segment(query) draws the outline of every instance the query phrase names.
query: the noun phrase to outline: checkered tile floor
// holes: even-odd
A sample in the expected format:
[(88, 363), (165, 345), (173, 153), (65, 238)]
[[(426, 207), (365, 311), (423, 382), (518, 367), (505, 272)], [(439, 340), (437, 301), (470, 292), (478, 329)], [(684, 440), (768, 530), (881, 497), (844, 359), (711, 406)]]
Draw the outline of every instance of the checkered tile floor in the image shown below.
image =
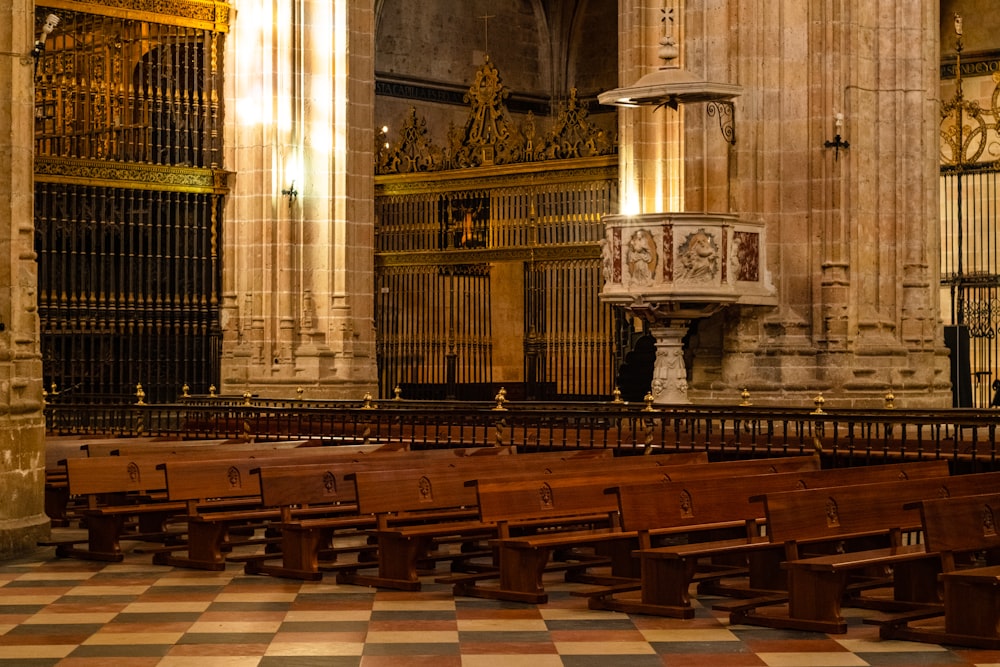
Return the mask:
[(152, 566), (148, 555), (128, 554), (124, 562), (107, 564), (55, 559), (51, 548), (45, 548), (26, 558), (0, 564), (0, 664), (22, 667), (146, 667), (225, 667), (392, 666), (477, 667), (481, 665), (598, 667), (703, 666), (839, 667), (843, 666), (1000, 665), (1000, 652), (968, 650), (926, 644), (878, 640), (876, 627), (860, 623), (865, 611), (856, 612), (847, 635), (825, 635), (729, 625), (726, 616), (710, 611), (710, 599), (701, 598), (696, 619), (682, 620), (587, 610), (586, 599), (569, 594), (581, 586), (551, 579), (549, 604), (537, 606), (451, 596), (450, 588), (425, 579), (423, 591), (408, 593), (335, 585), (332, 581), (304, 582), (245, 575), (236, 563), (217, 573)]

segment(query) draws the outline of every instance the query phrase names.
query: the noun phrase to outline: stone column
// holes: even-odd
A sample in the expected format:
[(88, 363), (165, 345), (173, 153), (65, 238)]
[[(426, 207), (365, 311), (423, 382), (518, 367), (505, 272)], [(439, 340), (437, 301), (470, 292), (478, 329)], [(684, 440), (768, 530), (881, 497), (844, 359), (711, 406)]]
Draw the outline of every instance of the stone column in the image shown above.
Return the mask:
[(226, 66), (227, 132), (227, 169), (237, 174), (227, 211), (224, 241), (222, 391), (292, 398), (302, 386), (304, 398), (357, 398), (376, 389), (373, 256), (374, 202), (373, 136), (374, 74), (374, 11), (372, 2), (298, 0), (278, 5), (257, 0), (243, 1), (227, 42)]
[[(619, 113), (619, 156), (621, 191), (621, 212), (625, 214), (675, 212), (684, 211), (684, 155), (681, 134), (684, 109), (644, 107), (622, 108)], [(666, 32), (672, 31), (678, 42), (682, 39), (679, 21), (663, 23), (662, 3), (623, 2), (619, 14), (619, 85), (628, 87), (644, 75), (654, 71), (664, 63), (657, 56), (657, 45)]]
[[(757, 403), (806, 401), (821, 390), (831, 406), (882, 406), (885, 393), (891, 389), (902, 407), (946, 407), (951, 403), (947, 360), (939, 318), (938, 110), (938, 4), (936, 0), (852, 0), (836, 3), (804, 3), (793, 0), (757, 3), (728, 0), (729, 20), (704, 21), (706, 44), (727, 55), (743, 93), (735, 102), (736, 143), (731, 170), (733, 213), (766, 223), (770, 265), (780, 304), (774, 311), (751, 314), (757, 325), (731, 328), (727, 345), (732, 349), (738, 331), (742, 362), (722, 368), (739, 368)], [(742, 381), (725, 371), (716, 388), (737, 396)], [(706, 388), (692, 386), (692, 399), (714, 394)], [(754, 349), (753, 368), (746, 368), (748, 350)], [(701, 325), (725, 327), (721, 317)], [(710, 63), (720, 58), (706, 50)], [(706, 10), (719, 2), (706, 0)]]
[[(325, 328), (333, 358), (327, 369), (321, 369), (319, 381), (335, 382), (351, 388), (352, 396), (359, 396), (367, 390), (374, 391), (377, 378), (375, 351), (374, 294), (374, 124), (375, 78), (374, 72), (375, 18), (373, 2), (344, 1), (335, 3), (337, 15), (331, 26), (334, 36), (333, 107), (334, 147), (328, 163), (333, 190), (328, 200), (329, 230), (323, 239), (330, 272), (328, 280), (321, 285), (322, 295), (328, 306), (329, 318)], [(315, 6), (326, 6), (329, 0), (315, 0)]]
[(0, 354), (0, 439), (3, 461), (0, 467), (0, 494), (5, 499), (0, 505), (0, 560), (35, 549), (36, 541), (48, 535), (49, 523), (44, 511), (44, 423), (42, 411), (42, 375), (36, 293), (37, 278), (33, 240), (33, 62), (30, 56), (36, 30), (33, 1), (14, 0), (0, 6), (0, 95), (5, 101), (0, 107), (0, 174), (5, 178), (0, 184)]

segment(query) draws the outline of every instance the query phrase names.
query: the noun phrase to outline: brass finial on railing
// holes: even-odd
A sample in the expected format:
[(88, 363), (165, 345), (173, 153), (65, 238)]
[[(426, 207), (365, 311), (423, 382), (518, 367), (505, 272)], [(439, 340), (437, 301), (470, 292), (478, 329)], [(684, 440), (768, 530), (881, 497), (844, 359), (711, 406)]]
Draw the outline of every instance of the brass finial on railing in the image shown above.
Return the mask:
[(243, 394), (244, 404), (248, 406), (252, 405), (252, 397), (253, 395), (248, 388)]
[(363, 403), (362, 405), (362, 409), (374, 409), (377, 407), (373, 402), (373, 397), (370, 392), (366, 392), (362, 399)]
[(146, 405), (145, 400), (146, 394), (141, 384), (137, 382), (135, 395), (137, 399), (137, 405)]
[(298, 386), (296, 390), (297, 398), (299, 400), (303, 400), (304, 392), (304, 388), (300, 386)]
[(739, 405), (744, 407), (752, 405), (750, 398), (750, 393), (747, 387), (744, 387), (742, 390), (740, 395), (741, 399)]
[(190, 388), (188, 384), (185, 382), (182, 386), (182, 392), (181, 397), (184, 398), (189, 398), (190, 396)]
[(613, 398), (612, 403), (618, 404), (623, 403), (622, 395), (619, 387), (616, 386), (614, 389), (612, 394)]
[(54, 381), (50, 385), (50, 396), (57, 396), (60, 394), (57, 390), (57, 385)]
[(645, 406), (642, 410), (646, 412), (651, 412), (655, 409), (653, 407), (654, 397), (652, 392), (647, 392), (644, 397)]
[(508, 401), (506, 397), (507, 393), (505, 388), (501, 387), (495, 397), (496, 404), (493, 410), (501, 411), (506, 409), (504, 404)]
[(398, 383), (393, 390), (394, 395), (393, 400), (402, 400), (402, 388)]
[(209, 388), (209, 396), (214, 398), (217, 394), (217, 389), (216, 387), (213, 383)]
[(825, 402), (825, 401), (821, 391), (813, 400), (813, 402), (816, 407), (812, 414), (825, 414), (822, 408)]
[(895, 396), (891, 388), (890, 388), (884, 397), (884, 405), (885, 409), (894, 409), (895, 407), (894, 403), (895, 399)]

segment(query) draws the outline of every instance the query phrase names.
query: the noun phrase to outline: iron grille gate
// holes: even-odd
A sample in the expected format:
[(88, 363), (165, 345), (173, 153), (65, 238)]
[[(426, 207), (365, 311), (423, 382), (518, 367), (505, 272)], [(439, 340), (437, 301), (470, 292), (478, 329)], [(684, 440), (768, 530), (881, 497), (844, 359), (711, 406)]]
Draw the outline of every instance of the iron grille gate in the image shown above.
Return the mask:
[[(1000, 77), (992, 74), (992, 81), (982, 76), (984, 72), (995, 71), (996, 54), (982, 53), (963, 63), (963, 40), (960, 16), (955, 15), (955, 59), (946, 58), (941, 66), (942, 93), (940, 136), (941, 158), (940, 198), (941, 204), (941, 296), (947, 343), (951, 352), (953, 403), (956, 407), (975, 407), (1000, 406), (1000, 255), (1000, 239), (997, 228), (1000, 218), (1000, 164), (997, 147), (1000, 136)], [(972, 89), (976, 94), (967, 99), (962, 81), (965, 76), (980, 77)]]
[(53, 13), (60, 21), (47, 40), (36, 67), (35, 134), (35, 219), (40, 326), (46, 387), (102, 399), (133, 397), (140, 383), (148, 400), (174, 400), (185, 384), (202, 393), (218, 381), (220, 333), (218, 311), (220, 226), (225, 183), (222, 165), (222, 38), (228, 17), (226, 4), (177, 3), (163, 16), (138, 1), (132, 11), (62, 0), (36, 8), (36, 27)]
[(603, 236), (602, 216), (617, 209), (617, 175), (612, 157), (530, 167), (495, 168), (490, 177), (470, 177), (470, 170), (401, 177), (380, 177), (376, 192), (376, 278), (377, 342), (381, 395), (388, 398), (398, 386), (404, 398), (455, 398), (490, 400), (502, 384), (511, 398), (544, 399), (607, 399), (613, 390), (617, 349), (614, 312), (597, 298), (603, 285), (599, 243)]
[(1000, 222), (1000, 170), (995, 163), (942, 167), (941, 179), (942, 221), (942, 298), (952, 351), (954, 366), (961, 370), (953, 373), (953, 379), (958, 382), (955, 404), (961, 407), (989, 407), (1000, 386), (994, 386), (1000, 379), (1000, 238), (997, 233)]

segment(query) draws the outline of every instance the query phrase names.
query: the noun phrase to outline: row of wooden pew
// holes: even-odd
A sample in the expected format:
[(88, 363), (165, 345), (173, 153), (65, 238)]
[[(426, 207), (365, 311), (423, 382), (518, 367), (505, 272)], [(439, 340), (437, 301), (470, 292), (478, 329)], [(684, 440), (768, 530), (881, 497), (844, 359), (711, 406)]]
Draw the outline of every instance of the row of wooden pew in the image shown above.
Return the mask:
[[(89, 492), (70, 493), (67, 466), (69, 460), (117, 455), (158, 454), (217, 457), (221, 454), (232, 451), (237, 452), (288, 449), (314, 445), (310, 440), (253, 442), (241, 439), (194, 440), (163, 437), (111, 437), (97, 438), (85, 436), (53, 436), (46, 439), (45, 498), (45, 511), (54, 526), (65, 526), (74, 501), (86, 496)], [(85, 478), (78, 476), (77, 483), (88, 483)]]
[(416, 452), (334, 447), (242, 450), (235, 444), (209, 453), (149, 451), (66, 460), (67, 483), (72, 496), (89, 499), (78, 512), (88, 530), (86, 545), (57, 543), (56, 555), (120, 561), (123, 538), (147, 541), (135, 551), (151, 553), (155, 563), (215, 570), (239, 561), (248, 573), (307, 579), (335, 572), (338, 582), (417, 591), (421, 576), (434, 572), (437, 581), (451, 584), (455, 594), (536, 603), (546, 602), (545, 574), (561, 570), (567, 579), (592, 585), (575, 593), (589, 597), (590, 608), (691, 618), (690, 589), (727, 596), (713, 607), (730, 613), (732, 622), (837, 633), (847, 631), (840, 609), (845, 605), (878, 608), (882, 636), (1000, 648), (999, 541), (993, 517), (1000, 491), (1000, 473), (949, 476), (946, 461), (928, 461), (820, 471), (817, 458), (805, 456), (709, 463), (704, 453), (612, 457), (609, 449), (581, 453), (517, 454), (502, 448)]
[[(346, 466), (344, 475), (363, 466), (365, 457), (377, 452), (381, 462), (405, 452), (408, 460), (434, 456), (451, 459), (474, 453), (468, 449), (441, 450), (433, 453), (408, 452), (397, 446), (358, 446), (314, 447), (308, 442), (190, 444), (126, 439), (110, 442), (88, 442), (80, 446), (87, 455), (60, 459), (61, 472), (49, 473), (57, 492), (71, 500), (53, 511), (63, 521), (78, 519), (87, 530), (87, 539), (45, 543), (56, 548), (56, 556), (109, 561), (122, 561), (121, 539), (130, 539), (157, 543), (155, 561), (205, 569), (221, 569), (225, 563), (221, 550), (234, 545), (202, 543), (203, 526), (209, 526), (219, 538), (225, 540), (229, 525), (241, 528), (279, 517), (274, 507), (263, 507), (259, 477), (255, 472), (262, 467), (316, 463), (337, 463)], [(194, 524), (195, 537), (190, 558), (170, 558), (170, 553), (184, 550), (189, 541), (183, 528)], [(321, 499), (324, 505), (339, 506), (342, 498), (328, 494)], [(502, 447), (478, 450), (492, 454), (509, 452)], [(353, 491), (345, 496), (354, 508)]]

